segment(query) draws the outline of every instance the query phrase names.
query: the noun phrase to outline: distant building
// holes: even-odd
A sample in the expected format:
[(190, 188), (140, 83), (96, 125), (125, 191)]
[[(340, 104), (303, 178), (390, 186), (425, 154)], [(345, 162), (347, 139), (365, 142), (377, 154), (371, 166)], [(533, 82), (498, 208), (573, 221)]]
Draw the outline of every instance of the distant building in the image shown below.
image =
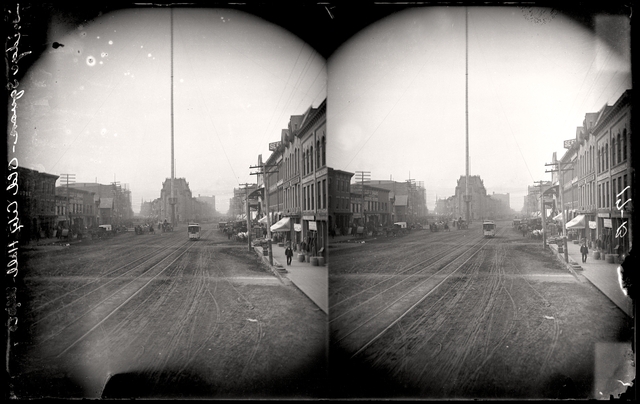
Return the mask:
[[(391, 192), (387, 189), (368, 185), (356, 184), (351, 184), (351, 196), (362, 208), (360, 212), (353, 214), (354, 220), (358, 220), (358, 225), (364, 225), (370, 231), (379, 227), (389, 226), (393, 223), (392, 216), (392, 205), (389, 196)], [(396, 196), (396, 198), (407, 198), (408, 196)], [(396, 221), (407, 221), (404, 218), (400, 219), (396, 219)]]
[[(114, 218), (117, 218), (118, 224), (124, 224), (130, 222), (133, 217), (132, 203), (131, 196), (131, 192), (128, 188), (128, 184), (121, 185), (118, 183), (105, 184), (95, 183), (72, 183), (73, 188), (87, 191), (94, 192), (96, 201), (106, 197), (113, 198)], [(116, 220), (115, 219), (113, 224), (115, 224)]]
[[(487, 213), (486, 208), (486, 201), (487, 193), (482, 179), (477, 175), (470, 175), (469, 180), (468, 193), (471, 199), (469, 205), (470, 216), (469, 220), (481, 220), (486, 217)], [(465, 220), (466, 216), (466, 206), (465, 202), (466, 186), (466, 175), (461, 175), (456, 185), (453, 211), (455, 219), (461, 217)]]
[(494, 199), (500, 202), (508, 209), (510, 209), (510, 195), (509, 193), (503, 194), (501, 194), (493, 192), (490, 196)]
[[(189, 185), (185, 178), (174, 178), (173, 184), (176, 201), (174, 214), (175, 216), (175, 223), (187, 223), (195, 220), (194, 201)], [(157, 220), (160, 222), (166, 221), (172, 223), (172, 207), (170, 203), (171, 189), (171, 179), (167, 178), (162, 185), (160, 201), (160, 211)]]
[(353, 214), (351, 208), (351, 179), (354, 173), (328, 168), (328, 200), (329, 222), (329, 232), (334, 231), (336, 235), (342, 235), (347, 234)]
[[(22, 226), (19, 236), (19, 241), (27, 243), (30, 239), (45, 235), (43, 236), (51, 235), (57, 224), (55, 183), (60, 176), (41, 172), (35, 170), (19, 166), (16, 168), (17, 186), (15, 189), (16, 195), (13, 197), (17, 204), (18, 217)], [(13, 194), (14, 191), (7, 189), (7, 194)]]
[(115, 224), (114, 218), (109, 217), (107, 222), (99, 222), (99, 217), (93, 192), (82, 189), (77, 189), (70, 186), (59, 186), (55, 188), (56, 196), (60, 197), (60, 202), (64, 206), (57, 206), (59, 209), (58, 214), (58, 222), (70, 222), (62, 224), (64, 227), (72, 229), (76, 232), (83, 232), (84, 229), (106, 223)]
[(411, 224), (418, 222), (424, 222), (428, 214), (428, 210), (426, 204), (426, 191), (423, 182), (406, 181), (401, 182), (390, 180), (372, 180), (367, 183), (374, 187), (386, 189), (390, 191), (389, 196), (391, 203), (393, 221), (405, 221)]

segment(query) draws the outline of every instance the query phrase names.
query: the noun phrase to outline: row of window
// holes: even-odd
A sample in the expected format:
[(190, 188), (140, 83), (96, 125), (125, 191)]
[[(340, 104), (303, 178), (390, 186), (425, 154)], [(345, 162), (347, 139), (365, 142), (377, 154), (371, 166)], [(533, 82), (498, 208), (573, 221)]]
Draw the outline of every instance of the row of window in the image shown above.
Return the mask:
[(630, 198), (630, 190), (628, 186), (628, 179), (626, 174), (612, 179), (612, 181), (605, 181), (598, 185), (598, 197), (597, 204), (598, 208), (602, 208), (617, 209), (625, 204)]
[(327, 207), (326, 203), (327, 199), (326, 179), (307, 185), (303, 185), (303, 203), (304, 201), (303, 210), (326, 209)]
[[(612, 137), (611, 142), (611, 148), (607, 142), (597, 149), (597, 153), (594, 153), (594, 146), (590, 146), (578, 159), (577, 172), (578, 176), (580, 177), (594, 171), (596, 167), (598, 173), (604, 172), (611, 167), (628, 160), (627, 145), (627, 131), (625, 127), (622, 132)], [(597, 157), (597, 162), (593, 160)]]
[[(93, 205), (71, 204), (69, 204), (70, 213), (75, 214), (82, 214), (84, 213), (92, 215), (94, 213)], [(60, 216), (64, 216), (66, 211), (66, 205), (56, 205), (56, 214)]]
[(287, 157), (285, 157), (282, 165), (284, 169), (283, 178), (289, 178), (300, 173), (299, 163), (302, 158), (302, 175), (306, 175), (312, 173), (315, 169), (326, 165), (326, 143), (325, 136), (323, 136), (315, 143), (315, 155), (314, 152), (314, 145), (312, 144), (303, 150), (301, 155), (299, 148), (295, 148)]
[[(388, 203), (384, 202), (372, 201), (366, 201), (366, 211), (381, 211), (388, 212), (388, 207), (389, 207)], [(351, 205), (351, 212), (357, 213), (361, 211), (362, 204), (359, 202), (352, 202)], [(349, 200), (346, 200), (348, 205)]]
[(337, 179), (337, 184), (336, 184), (338, 193), (339, 192), (341, 191), (344, 192), (350, 192), (350, 182), (347, 180), (342, 180), (338, 178)]
[(623, 129), (622, 137), (620, 133), (612, 138), (611, 149), (606, 142), (598, 151), (598, 172), (602, 173), (610, 168), (609, 160), (609, 156), (611, 156), (611, 166), (613, 166), (627, 160), (627, 130)]

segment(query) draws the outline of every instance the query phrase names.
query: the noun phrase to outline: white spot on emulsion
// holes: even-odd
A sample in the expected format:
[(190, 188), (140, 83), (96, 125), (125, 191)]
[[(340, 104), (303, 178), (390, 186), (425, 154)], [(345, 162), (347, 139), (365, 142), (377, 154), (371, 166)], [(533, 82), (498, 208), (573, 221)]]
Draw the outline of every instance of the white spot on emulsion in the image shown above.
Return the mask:
[(152, 54), (150, 53), (149, 52), (148, 57), (152, 57)]
[(107, 130), (106, 128), (102, 128), (100, 133), (102, 134), (100, 135), (106, 135), (107, 131)]
[(85, 37), (87, 35), (86, 32), (85, 33), (84, 31), (80, 33), (81, 38), (82, 37)]
[(99, 64), (102, 65), (103, 65), (103, 61), (100, 61)]
[(108, 56), (108, 53), (104, 52), (102, 52), (101, 54), (101, 58), (102, 56), (103, 58)]
[(112, 45), (113, 43), (113, 41), (111, 40), (107, 42), (109, 43), (107, 44)]
[(86, 88), (84, 86), (80, 86), (79, 89), (79, 90), (83, 90)]
[(181, 78), (179, 81), (181, 83), (185, 82), (183, 81), (185, 80)]
[(94, 57), (92, 56), (88, 56), (86, 60), (87, 65), (92, 67), (93, 66), (96, 64), (96, 61)]
[(116, 133), (114, 133), (114, 137), (117, 137), (119, 135)]
[(95, 37), (98, 39), (100, 39), (100, 36)]

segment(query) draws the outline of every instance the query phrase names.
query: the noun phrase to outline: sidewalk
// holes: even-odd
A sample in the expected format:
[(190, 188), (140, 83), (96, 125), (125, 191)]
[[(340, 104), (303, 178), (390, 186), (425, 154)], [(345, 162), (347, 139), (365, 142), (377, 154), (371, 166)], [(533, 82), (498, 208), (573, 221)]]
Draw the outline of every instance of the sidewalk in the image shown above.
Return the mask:
[[(567, 242), (567, 249), (569, 262), (567, 265), (572, 272), (576, 267), (578, 273), (582, 274), (586, 278), (624, 312), (629, 316), (633, 317), (632, 303), (630, 298), (624, 295), (619, 283), (617, 269), (620, 264), (608, 263), (602, 259), (594, 259), (593, 251), (589, 251), (586, 263), (582, 263), (580, 250), (580, 246), (571, 242)], [(557, 245), (553, 244), (548, 245), (557, 256), (559, 260), (564, 263), (564, 253), (558, 253)]]
[[(326, 314), (328, 314), (328, 268), (326, 263), (322, 266), (315, 266), (307, 262), (299, 262), (297, 252), (294, 252), (291, 265), (286, 265), (285, 247), (280, 247), (275, 242), (272, 246), (272, 254), (274, 267), (282, 266), (287, 272), (279, 275), (288, 279), (306, 295)], [(261, 247), (255, 247), (255, 251), (268, 263), (268, 257), (263, 256)], [(276, 267), (273, 272), (279, 273)]]

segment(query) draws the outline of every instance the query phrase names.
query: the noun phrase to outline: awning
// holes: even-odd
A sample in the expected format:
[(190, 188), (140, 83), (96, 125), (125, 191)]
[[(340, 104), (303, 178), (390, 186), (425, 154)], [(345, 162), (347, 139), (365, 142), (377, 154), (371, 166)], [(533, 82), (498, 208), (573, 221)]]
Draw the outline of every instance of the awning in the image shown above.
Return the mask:
[(558, 221), (564, 220), (563, 219), (563, 213), (559, 213), (557, 216), (553, 217), (553, 220)]
[(290, 219), (289, 217), (285, 217), (270, 227), (272, 233), (273, 232), (287, 232), (291, 230), (291, 226)]
[(569, 229), (582, 229), (586, 228), (586, 223), (585, 216), (583, 215), (578, 215), (566, 224), (566, 228)]
[(260, 223), (268, 224), (267, 223), (267, 216), (265, 216), (263, 217), (257, 221)]

